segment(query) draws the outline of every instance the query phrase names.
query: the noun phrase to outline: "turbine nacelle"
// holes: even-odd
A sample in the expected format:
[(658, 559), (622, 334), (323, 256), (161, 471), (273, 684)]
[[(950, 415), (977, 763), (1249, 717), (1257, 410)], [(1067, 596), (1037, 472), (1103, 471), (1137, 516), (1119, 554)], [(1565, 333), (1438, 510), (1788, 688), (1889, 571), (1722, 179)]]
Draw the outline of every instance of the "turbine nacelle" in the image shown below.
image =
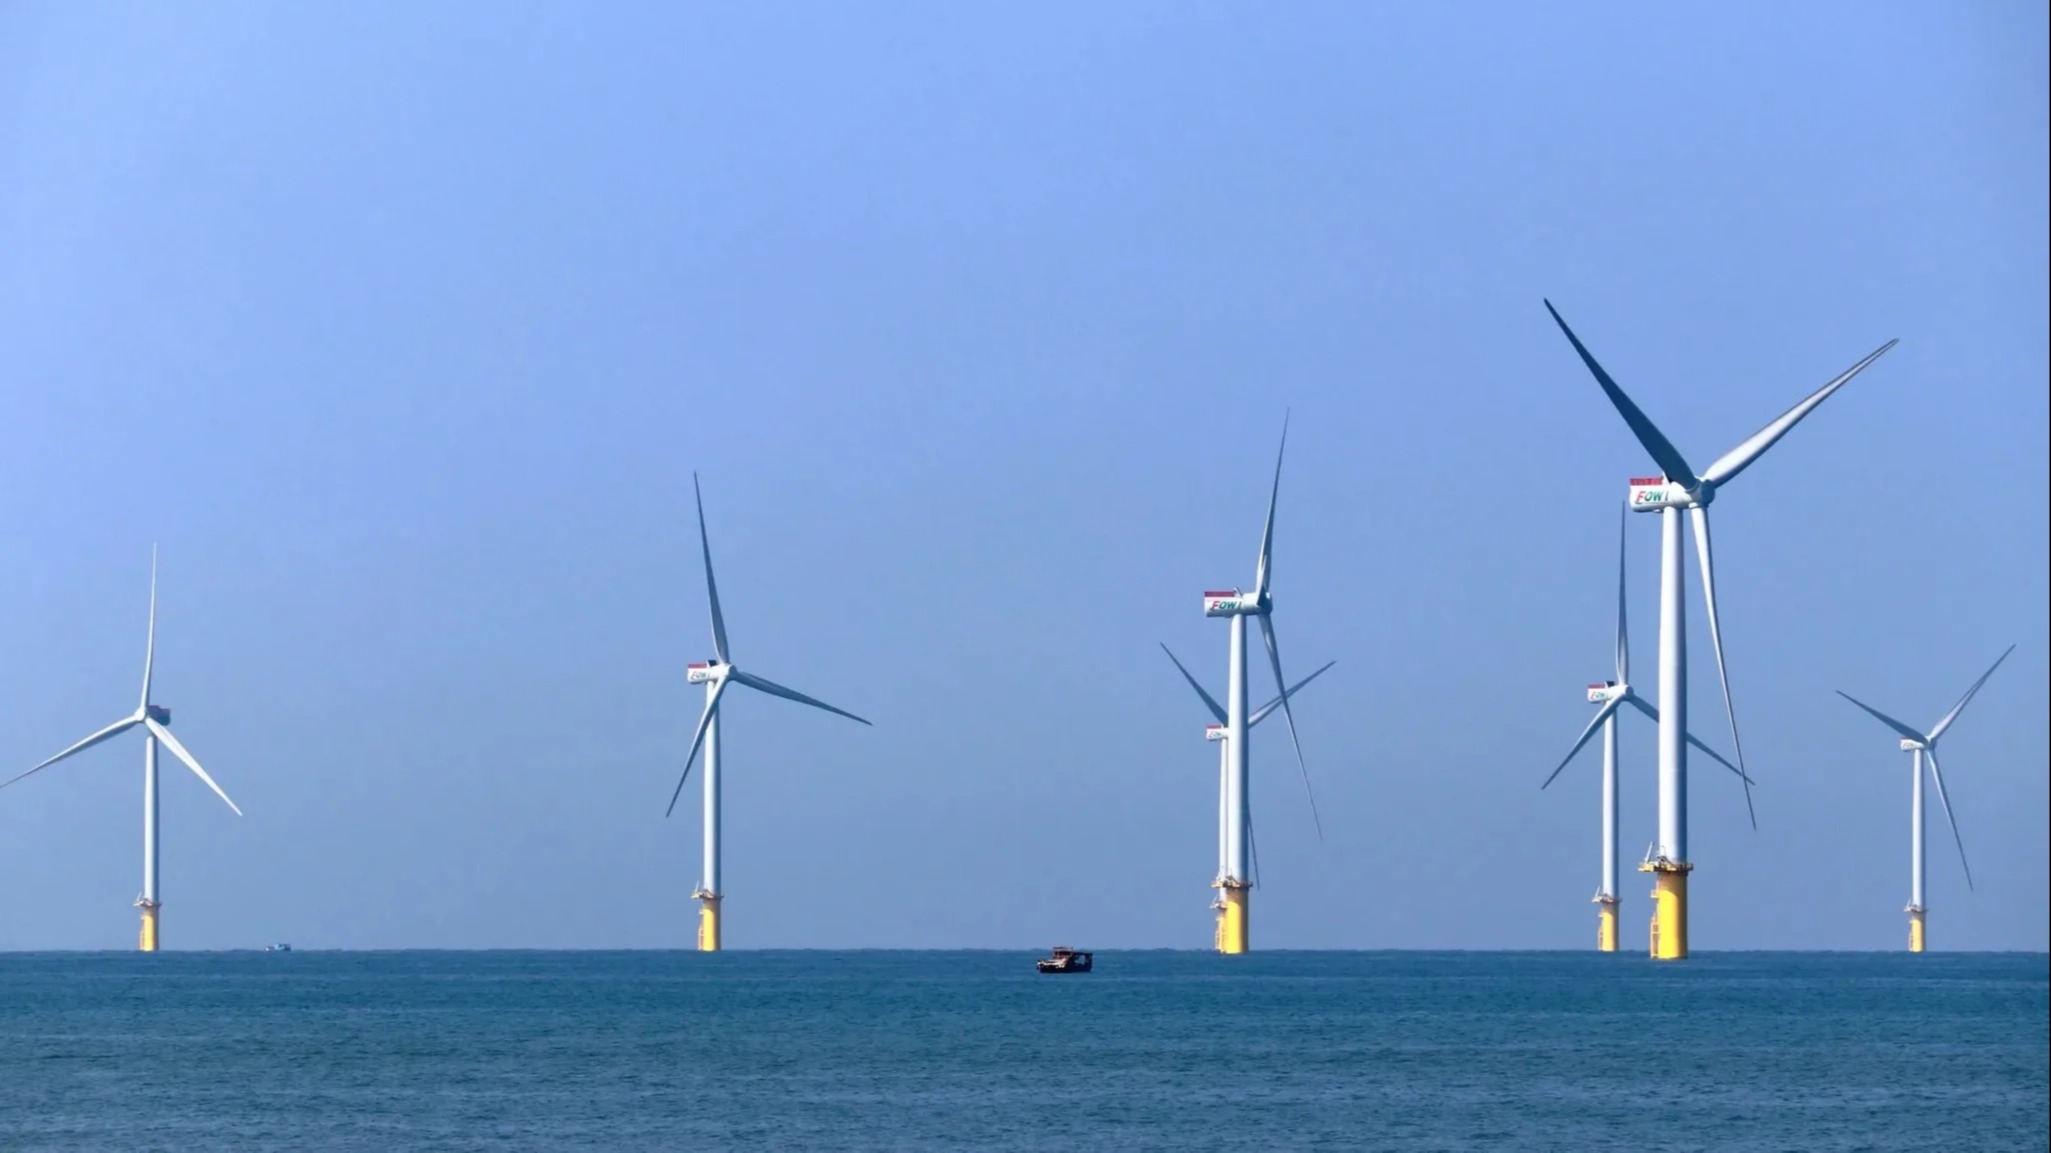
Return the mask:
[(165, 706), (151, 704), (144, 706), (142, 711), (144, 716), (149, 719), (154, 720), (159, 724), (168, 726), (171, 722), (172, 717), (171, 710)]
[(1587, 699), (1590, 704), (1603, 704), (1629, 696), (1631, 691), (1629, 685), (1616, 681), (1608, 681), (1588, 684)]
[(1239, 614), (1246, 610), (1242, 602), (1251, 598), (1244, 598), (1238, 589), (1231, 590), (1213, 590), (1204, 592), (1204, 614), (1208, 617), (1227, 617)]
[(687, 669), (687, 684), (704, 684), (726, 679), (732, 665), (717, 661), (692, 663)]
[(1929, 747), (1925, 741), (1911, 738), (1902, 738), (1899, 743), (1900, 750), (1910, 752), (1922, 750)]
[(1212, 724), (1206, 726), (1205, 738), (1207, 742), (1217, 742), (1227, 739), (1229, 732), (1228, 726), (1224, 724)]
[(1239, 589), (1206, 591), (1204, 595), (1204, 614), (1208, 617), (1228, 617), (1244, 615), (1262, 615), (1272, 609), (1272, 597), (1262, 598), (1256, 593), (1242, 593)]
[(1630, 479), (1627, 507), (1633, 512), (1656, 512), (1670, 507), (1679, 508), (1707, 507), (1714, 500), (1715, 484), (1707, 480), (1699, 481), (1694, 490), (1676, 482), (1670, 482), (1663, 476)]

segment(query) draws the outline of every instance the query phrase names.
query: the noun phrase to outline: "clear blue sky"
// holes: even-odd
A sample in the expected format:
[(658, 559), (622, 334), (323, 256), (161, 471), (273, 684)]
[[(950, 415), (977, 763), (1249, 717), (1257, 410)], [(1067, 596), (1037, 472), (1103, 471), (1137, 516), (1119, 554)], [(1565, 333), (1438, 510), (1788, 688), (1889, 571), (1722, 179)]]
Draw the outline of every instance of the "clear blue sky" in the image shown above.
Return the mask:
[[(2046, 13), (2042, 4), (1835, 3), (1722, 7), (1089, 4), (1002, 15), (955, 6), (25, 4), (0, 9), (0, 519), (0, 759), (25, 767), (134, 707), (152, 539), (164, 547), (159, 689), (182, 737), (249, 813), (238, 821), (181, 769), (165, 768), (164, 931), (169, 946), (685, 946), (698, 861), (696, 799), (661, 817), (702, 698), (682, 673), (711, 652), (689, 487), (700, 471), (737, 660), (876, 721), (873, 730), (750, 694), (728, 708), (727, 933), (731, 946), (1207, 946), (1217, 768), (1202, 709), (1155, 646), (1165, 640), (1221, 690), (1226, 628), (1199, 613), (1203, 589), (1250, 582), (1281, 411), (1296, 414), (1277, 539), (1277, 623), (1295, 670), (1338, 658), (1297, 714), (1328, 837), (1318, 844), (1277, 724), (1255, 743), (1259, 947), (1567, 947), (1592, 942), (1599, 766), (1591, 754), (1544, 794), (1537, 785), (1588, 716), (1582, 685), (1608, 672), (1616, 503), (1649, 463), (1541, 308), (1549, 295), (1683, 451), (1704, 463), (1889, 336), (1903, 343), (1750, 470), (1716, 505), (1726, 643), (1761, 816), (1755, 835), (1727, 778), (1700, 770), (1692, 796), (1698, 948), (1898, 948), (1906, 936), (1908, 767), (1889, 734), (1832, 695), (1837, 687), (1926, 725), (2011, 641), (2022, 645), (1945, 743), (1946, 770), (1980, 888), (1968, 895), (1941, 822), (1931, 827), (1931, 940), (1941, 948), (2047, 948), (2047, 342)], [(0, 794), (0, 948), (130, 948), (139, 875), (140, 740), (127, 738)], [(1625, 854), (1652, 837), (1651, 731), (1626, 729)], [(1631, 524), (1636, 660), (1651, 687), (1657, 531)], [(1692, 573), (1697, 731), (1727, 747)], [(1625, 921), (1638, 940), (1648, 886), (1627, 875)]]

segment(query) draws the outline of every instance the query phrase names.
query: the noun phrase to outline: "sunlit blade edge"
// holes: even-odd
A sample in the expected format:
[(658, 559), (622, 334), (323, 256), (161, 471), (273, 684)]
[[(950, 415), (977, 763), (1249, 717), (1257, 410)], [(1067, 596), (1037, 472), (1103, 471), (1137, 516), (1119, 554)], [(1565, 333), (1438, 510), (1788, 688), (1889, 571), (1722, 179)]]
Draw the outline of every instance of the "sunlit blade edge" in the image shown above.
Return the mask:
[(1707, 509), (1699, 504), (1690, 509), (1704, 590), (1707, 620), (1736, 757), (1751, 823), (1756, 829), (1756, 812), (1750, 792), (1750, 785), (1730, 691), (1720, 629), (1720, 620), (1714, 584), (1712, 544)]
[(1933, 748), (1926, 748), (1924, 751), (1941, 804), (1953, 833), (1969, 889), (1973, 891), (1974, 885), (1958, 826), (1947, 796), (1940, 769)]
[(152, 734), (197, 776), (239, 816), (245, 815), (236, 804), (171, 733), (169, 729), (152, 718), (145, 718), (144, 723)]
[(867, 719), (754, 674), (735, 669), (728, 675), (730, 679), (762, 692), (823, 710), (866, 725), (873, 724)]
[(1948, 713), (1933, 727), (1928, 739), (1933, 742), (1947, 730), (2010, 654), (2015, 650), (2016, 646), (2011, 644), (1989, 669), (1972, 685)]
[(1293, 719), (1293, 714), (1286, 689), (1287, 682), (1283, 672), (1274, 628), (1269, 617), (1264, 613), (1260, 618), (1263, 635), (1278, 689), (1282, 691), (1282, 708), (1295, 752), (1319, 840), (1323, 843), (1321, 822)]
[(1568, 752), (1541, 785), (1541, 790), (1546, 789), (1582, 749), (1606, 720), (1613, 716), (1626, 698), (1616, 698), (1604, 703), (1585, 728)]
[(716, 685), (705, 706), (695, 730), (683, 770), (665, 814), (666, 818), (672, 814), (690, 774), (691, 768), (729, 681), (722, 679)]
[(4, 788), (48, 767), (52, 766), (76, 754), (116, 736), (141, 722), (141, 716), (130, 716), (114, 723), (78, 742), (20, 774), (0, 784), (0, 788)]

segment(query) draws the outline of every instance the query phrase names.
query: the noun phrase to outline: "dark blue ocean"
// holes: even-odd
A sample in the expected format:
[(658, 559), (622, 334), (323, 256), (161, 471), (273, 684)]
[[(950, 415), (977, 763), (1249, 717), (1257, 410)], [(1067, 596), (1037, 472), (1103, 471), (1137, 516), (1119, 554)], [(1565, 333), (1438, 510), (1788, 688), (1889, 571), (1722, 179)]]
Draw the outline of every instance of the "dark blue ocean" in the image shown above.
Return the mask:
[(650, 1149), (1486, 1149), (2045, 1150), (2051, 1125), (2051, 966), (2044, 955), (1705, 954), (1673, 966), (1629, 956), (1545, 953), (1100, 953), (1092, 975), (1038, 976), (1029, 952), (292, 953), (0, 955), (0, 1150)]

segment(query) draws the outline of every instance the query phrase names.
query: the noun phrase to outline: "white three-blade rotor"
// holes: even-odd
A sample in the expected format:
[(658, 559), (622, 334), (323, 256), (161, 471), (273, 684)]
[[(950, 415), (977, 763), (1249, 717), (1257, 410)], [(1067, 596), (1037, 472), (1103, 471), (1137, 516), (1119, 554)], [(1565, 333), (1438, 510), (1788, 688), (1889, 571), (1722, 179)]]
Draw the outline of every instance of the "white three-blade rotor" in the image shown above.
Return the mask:
[(171, 732), (160, 716), (168, 718), (168, 713), (156, 709), (151, 700), (153, 669), (157, 582), (155, 549), (153, 547), (150, 601), (145, 660), (140, 698), (136, 711), (79, 741), (28, 770), (0, 784), (2, 789), (33, 774), (137, 727), (141, 727), (167, 749), (240, 817), (242, 811)]
[[(1629, 652), (1623, 535), (1620, 531), (1615, 664), (1616, 680), (1599, 690), (1591, 685), (1590, 696), (1601, 696), (1601, 705), (1566, 755), (1541, 785), (1541, 789), (1547, 788), (1610, 718), (1618, 714), (1621, 708), (1628, 705), (1655, 723), (1660, 719), (1657, 709), (1638, 695), (1630, 683), (1629, 670)], [(1748, 780), (1739, 768), (1690, 733), (1685, 738), (1689, 744), (1741, 778)]]
[(742, 671), (731, 663), (726, 632), (715, 580), (698, 477), (694, 474), (694, 495), (696, 499), (716, 660), (694, 671), (694, 679), (713, 684), (696, 727), (683, 770), (665, 815), (673, 812), (710, 726), (730, 685), (738, 684), (766, 694), (802, 704), (869, 725), (868, 720), (755, 674)]
[(1936, 744), (2016, 646), (2012, 644), (1997, 659), (1966, 691), (1951, 709), (1925, 734), (1837, 689), (1838, 694), (1896, 733), (1904, 750), (1919, 751), (1928, 767), (1933, 784), (1953, 834), (1969, 889), (1973, 887), (1972, 877), (1957, 823), (1948, 799), (1936, 753)]
[(1899, 342), (1891, 339), (1717, 459), (1708, 469), (1697, 475), (1680, 452), (1606, 372), (1548, 300), (1544, 303), (1549, 313), (1646, 451), (1665, 473), (1665, 488), (1645, 508), (1688, 508), (1704, 587), (1706, 615), (1740, 774), (1744, 780), (1747, 805), (1751, 810), (1750, 779), (1743, 771), (1745, 760), (1734, 712), (1721, 639), (1708, 508), (1719, 490), (1753, 463), (1821, 403)]
[[(1335, 661), (1328, 662), (1258, 708), (1248, 713), (1247, 724), (1249, 729), (1281, 707), (1298, 692), (1334, 665)], [(1196, 693), (1219, 726), (1227, 726), (1229, 719), (1227, 711), (1201, 684), (1163, 642), (1160, 646), (1189, 685)], [(1257, 841), (1249, 806), (1247, 817), (1248, 849), (1256, 887), (1259, 883)]]
[(1250, 597), (1240, 597), (1234, 611), (1238, 615), (1253, 615), (1258, 622), (1284, 716), (1319, 839), (1323, 840), (1321, 823), (1289, 700), (1288, 682), (1284, 673), (1275, 626), (1272, 619), (1273, 601), (1271, 588), (1273, 573), (1273, 549), (1280, 480), (1286, 449), (1288, 417), (1286, 411), (1258, 557), (1254, 589)]

